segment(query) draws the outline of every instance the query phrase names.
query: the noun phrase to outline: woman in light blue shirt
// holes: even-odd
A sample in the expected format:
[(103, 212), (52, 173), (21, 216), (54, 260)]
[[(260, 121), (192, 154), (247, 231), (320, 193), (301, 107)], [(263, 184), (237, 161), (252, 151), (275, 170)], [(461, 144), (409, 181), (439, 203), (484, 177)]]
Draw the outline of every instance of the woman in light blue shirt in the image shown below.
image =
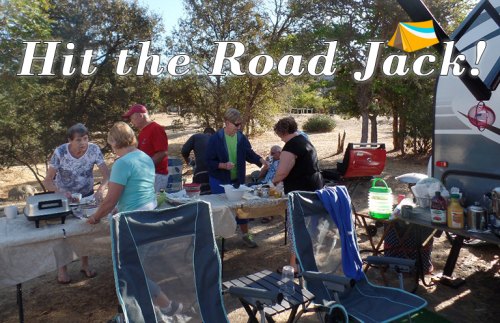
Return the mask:
[(107, 141), (111, 146), (113, 151), (118, 157), (112, 168), (108, 188), (108, 193), (96, 212), (88, 219), (88, 223), (94, 224), (111, 212), (112, 212), (116, 205), (118, 212), (138, 210), (150, 210), (156, 208), (156, 197), (154, 189), (155, 171), (155, 167), (151, 158), (143, 152), (137, 149), (137, 141), (133, 131), (125, 122), (117, 122), (110, 130)]

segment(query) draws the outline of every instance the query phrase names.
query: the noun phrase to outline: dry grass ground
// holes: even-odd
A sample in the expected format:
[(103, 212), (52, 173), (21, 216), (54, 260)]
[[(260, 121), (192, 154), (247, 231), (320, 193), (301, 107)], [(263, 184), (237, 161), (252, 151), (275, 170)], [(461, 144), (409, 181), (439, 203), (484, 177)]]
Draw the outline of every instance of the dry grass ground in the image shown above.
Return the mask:
[[(118, 305), (114, 287), (112, 268), (110, 256), (91, 256), (91, 262), (99, 274), (96, 278), (89, 280), (78, 274), (79, 262), (70, 264), (69, 269), (73, 282), (68, 285), (57, 285), (55, 271), (27, 282), (23, 284), (26, 322), (105, 322), (113, 316)], [(497, 246), (482, 245), (473, 247), (468, 245), (462, 249), (455, 271), (455, 275), (466, 279), (466, 284), (458, 289), (454, 289), (441, 285), (428, 288), (420, 286), (417, 293), (429, 301), (428, 308), (454, 322), (467, 322), (480, 321), (489, 322), (498, 321), (500, 310), (498, 306), (498, 290), (500, 290), (500, 265)], [(250, 225), (259, 245), (256, 249), (245, 248), (238, 236), (228, 239), (226, 245), (229, 250), (226, 254), (224, 262), (224, 279), (236, 278), (263, 269), (275, 270), (288, 262), (288, 247), (283, 245), (284, 237), (284, 226), (282, 218), (276, 218), (270, 223), (265, 225), (256, 220)], [(360, 124), (358, 120), (343, 120), (336, 117), (337, 127), (333, 133), (325, 134), (313, 134), (309, 137), (317, 149), (322, 167), (332, 167), (342, 155), (330, 157), (337, 149), (337, 133), (346, 131), (346, 143), (359, 141), (360, 131)], [(392, 188), (395, 194), (407, 192), (406, 186), (397, 183), (394, 178), (402, 173), (417, 172), (426, 173), (427, 160), (423, 158), (404, 158), (394, 153), (389, 153), (387, 163), (382, 176)], [(37, 185), (34, 178), (24, 167), (13, 167), (0, 172), (0, 209), (12, 201), (6, 201), (8, 189), (26, 183)], [(18, 322), (15, 294), (15, 287), (0, 289), (0, 322)], [(170, 156), (179, 156), (180, 148), (190, 135), (200, 129), (194, 125), (188, 125), (185, 130), (177, 132), (169, 131)], [(444, 235), (434, 242), (433, 262), (437, 273), (443, 268), (450, 246)], [(256, 152), (265, 155), (273, 144), (281, 144), (272, 132), (267, 132), (250, 140)], [(237, 300), (225, 295), (224, 299), (231, 322), (246, 322), (247, 316)], [(379, 120), (379, 142), (386, 142), (389, 151), (391, 147), (391, 126), (389, 120)], [(368, 185), (364, 184), (357, 189), (356, 194), (352, 197), (358, 211), (366, 211), (366, 205)], [(168, 126), (176, 117), (164, 114), (154, 116), (161, 125)], [(358, 236), (362, 249), (367, 247), (367, 237), (362, 230), (358, 230)], [(377, 270), (369, 270), (368, 275), (374, 279), (378, 279)], [(277, 318), (278, 322), (286, 322), (287, 313)], [(306, 316), (302, 321), (309, 322), (315, 321), (314, 317)], [(305, 121), (306, 116), (296, 116), (300, 124)], [(252, 165), (247, 168), (247, 174), (258, 168)], [(380, 228), (376, 239), (381, 235)]]

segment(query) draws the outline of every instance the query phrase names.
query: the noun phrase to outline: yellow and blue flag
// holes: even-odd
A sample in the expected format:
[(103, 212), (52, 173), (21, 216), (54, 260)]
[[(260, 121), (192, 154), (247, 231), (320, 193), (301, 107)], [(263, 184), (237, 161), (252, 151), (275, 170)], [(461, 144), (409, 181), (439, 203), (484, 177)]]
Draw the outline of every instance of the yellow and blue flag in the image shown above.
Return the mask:
[(389, 46), (401, 49), (407, 52), (412, 52), (440, 43), (436, 36), (432, 20), (427, 21), (419, 22), (400, 22), (394, 34), (388, 44)]

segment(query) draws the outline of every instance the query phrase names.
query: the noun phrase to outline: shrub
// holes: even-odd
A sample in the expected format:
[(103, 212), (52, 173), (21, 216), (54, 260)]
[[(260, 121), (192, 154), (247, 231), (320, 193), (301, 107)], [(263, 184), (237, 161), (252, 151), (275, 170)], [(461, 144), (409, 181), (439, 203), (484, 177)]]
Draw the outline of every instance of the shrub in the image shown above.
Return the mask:
[(332, 118), (327, 115), (315, 115), (310, 118), (304, 123), (303, 128), (305, 132), (316, 133), (326, 132), (330, 132), (333, 131), (336, 125), (334, 120)]

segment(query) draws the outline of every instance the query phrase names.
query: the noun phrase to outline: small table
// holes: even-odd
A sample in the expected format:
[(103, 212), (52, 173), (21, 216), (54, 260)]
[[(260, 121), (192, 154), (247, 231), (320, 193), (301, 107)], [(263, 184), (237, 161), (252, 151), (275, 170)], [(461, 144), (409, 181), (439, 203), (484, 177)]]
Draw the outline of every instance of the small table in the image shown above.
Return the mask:
[(400, 220), (407, 222), (407, 223), (426, 227), (434, 229), (434, 231), (443, 231), (455, 234), (456, 236), (452, 241), (452, 246), (450, 249), (445, 266), (443, 270), (443, 276), (448, 277), (442, 282), (451, 285), (455, 287), (462, 283), (464, 281), (450, 282), (449, 280), (452, 276), (457, 260), (465, 238), (473, 238), (495, 244), (500, 245), (500, 238), (491, 232), (485, 232), (473, 231), (462, 229), (453, 229), (446, 226), (433, 224), (431, 221), (430, 209), (416, 207), (410, 212), (410, 216), (407, 218), (400, 218)]
[[(288, 318), (288, 322), (293, 322), (298, 310), (301, 305), (305, 307), (313, 300), (314, 295), (296, 283), (294, 284), (295, 292), (292, 296), (285, 295), (285, 297), (281, 304), (275, 304), (272, 306), (266, 306), (264, 309), (265, 315), (268, 322), (275, 322), (271, 317), (275, 315), (291, 309), (292, 310)], [(279, 291), (280, 285), (281, 275), (268, 270), (264, 270), (259, 272), (236, 279), (224, 282), (223, 287), (227, 289), (232, 286), (239, 287), (248, 287), (264, 289), (270, 291)], [(248, 314), (251, 322), (258, 322), (256, 315), (258, 311), (258, 305), (255, 299), (251, 298), (240, 298), (240, 301)]]

